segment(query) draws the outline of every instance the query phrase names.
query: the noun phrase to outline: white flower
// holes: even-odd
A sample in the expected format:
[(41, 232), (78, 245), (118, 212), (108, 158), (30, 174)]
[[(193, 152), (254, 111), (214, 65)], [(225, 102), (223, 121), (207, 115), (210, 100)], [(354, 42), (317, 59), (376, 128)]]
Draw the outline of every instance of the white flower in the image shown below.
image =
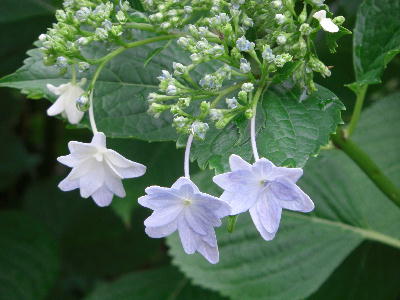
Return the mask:
[(84, 143), (73, 141), (69, 142), (68, 147), (71, 153), (69, 155), (58, 157), (59, 162), (73, 169), (69, 174), (58, 186), (63, 191), (70, 191), (79, 188), (82, 197), (87, 198), (91, 196), (97, 205), (102, 207), (107, 206), (111, 203), (114, 194), (120, 197), (125, 197), (125, 191), (121, 180), (125, 178), (133, 178), (141, 176), (147, 171), (144, 165), (128, 160), (118, 153), (110, 149), (106, 149), (106, 137), (102, 131), (94, 134), (91, 143)]
[(83, 118), (84, 112), (78, 110), (76, 106), (76, 101), (85, 91), (78, 85), (71, 83), (66, 83), (68, 84), (63, 84), (57, 87), (50, 84), (46, 84), (49, 91), (58, 96), (59, 96), (53, 105), (46, 111), (49, 116), (54, 116), (60, 114), (62, 114), (67, 117), (68, 121), (72, 124), (78, 124), (81, 120)]
[(169, 235), (178, 230), (184, 251), (188, 254), (192, 254), (197, 251), (205, 257), (209, 262), (214, 264), (219, 261), (219, 255), (216, 237), (214, 229), (222, 224), (220, 219), (230, 214), (230, 208), (227, 203), (207, 194), (200, 192), (196, 185), (190, 180), (184, 177), (180, 177), (170, 188), (165, 188), (157, 186), (148, 187), (146, 190), (147, 195), (139, 198), (139, 203), (143, 206), (154, 210), (151, 216), (145, 220), (145, 230), (148, 235), (153, 238), (161, 238)]
[(272, 240), (277, 232), (280, 221), (282, 208), (301, 212), (311, 212), (314, 208), (314, 204), (310, 198), (296, 185), (297, 180), (302, 176), (303, 172), (301, 168), (292, 168), (278, 167), (268, 160), (264, 158), (259, 159), (252, 166), (237, 155), (231, 155), (230, 160), (230, 164), (231, 172), (215, 176), (212, 180), (219, 186), (225, 190), (220, 199), (228, 202), (232, 208), (232, 214), (235, 215), (249, 210), (253, 221), (257, 229), (265, 240)]
[(339, 31), (339, 27), (332, 21), (332, 19), (326, 17), (327, 12), (324, 10), (320, 10), (313, 15), (314, 18), (318, 20), (323, 30), (328, 32), (335, 33)]

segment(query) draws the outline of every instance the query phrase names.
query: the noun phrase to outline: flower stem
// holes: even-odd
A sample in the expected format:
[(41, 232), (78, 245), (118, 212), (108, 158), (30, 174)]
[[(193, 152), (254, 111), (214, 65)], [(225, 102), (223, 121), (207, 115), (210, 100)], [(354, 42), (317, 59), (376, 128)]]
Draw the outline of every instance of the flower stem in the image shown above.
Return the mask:
[(216, 106), (223, 97), (233, 92), (239, 88), (241, 87), (244, 82), (240, 82), (225, 89), (220, 91), (218, 94), (218, 95), (212, 102), (210, 106), (212, 107), (210, 108), (215, 108)]
[(365, 85), (361, 87), (356, 91), (357, 97), (355, 106), (350, 123), (347, 129), (347, 136), (351, 136), (352, 134), (355, 130), (357, 125), (360, 118), (368, 87), (368, 85)]
[(400, 208), (400, 189), (385, 175), (371, 158), (361, 149), (352, 141), (348, 138), (346, 138), (343, 130), (339, 129), (335, 135), (332, 135), (332, 141), (334, 144), (336, 146), (347, 154), (365, 173), (380, 190), (396, 205)]
[(90, 91), (89, 99), (90, 99), (89, 115), (90, 123), (92, 130), (93, 134), (99, 133), (98, 132), (97, 127), (95, 121), (94, 115), (93, 100), (93, 92), (95, 91)]
[(193, 134), (190, 134), (188, 138), (186, 147), (185, 151), (184, 164), (184, 173), (186, 178), (190, 179), (190, 171), (189, 167), (190, 161), (190, 155), (191, 147), (193, 140)]

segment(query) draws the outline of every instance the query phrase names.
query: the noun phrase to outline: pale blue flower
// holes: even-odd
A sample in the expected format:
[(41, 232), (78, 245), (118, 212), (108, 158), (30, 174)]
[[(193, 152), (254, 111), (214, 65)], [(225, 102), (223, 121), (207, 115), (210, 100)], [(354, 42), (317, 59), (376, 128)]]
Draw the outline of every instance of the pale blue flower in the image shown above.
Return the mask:
[(236, 46), (239, 51), (248, 52), (254, 50), (255, 45), (254, 43), (249, 41), (243, 36), (241, 38), (237, 39), (236, 44)]
[(214, 229), (222, 224), (220, 219), (230, 214), (230, 207), (227, 203), (207, 194), (200, 192), (196, 185), (189, 179), (185, 177), (181, 177), (173, 184), (171, 188), (165, 188), (157, 186), (148, 187), (146, 190), (147, 195), (139, 198), (139, 203), (143, 206), (154, 210), (151, 216), (145, 220), (145, 230), (148, 235), (153, 238), (161, 238), (169, 235), (176, 231), (178, 231), (184, 251), (188, 254), (192, 254), (197, 251), (205, 257), (209, 262), (214, 264), (219, 261), (219, 255), (216, 237)]
[(302, 212), (311, 212), (314, 208), (314, 202), (295, 184), (303, 174), (303, 170), (299, 168), (292, 168), (278, 167), (268, 160), (264, 158), (259, 159), (252, 165), (243, 160), (242, 158), (236, 155), (230, 155), (230, 165), (231, 171), (214, 177), (213, 181), (225, 190), (220, 199), (229, 203), (232, 208), (232, 216), (249, 210), (252, 219), (257, 229), (265, 240), (272, 240), (278, 229), (281, 217), (282, 209), (285, 209)]

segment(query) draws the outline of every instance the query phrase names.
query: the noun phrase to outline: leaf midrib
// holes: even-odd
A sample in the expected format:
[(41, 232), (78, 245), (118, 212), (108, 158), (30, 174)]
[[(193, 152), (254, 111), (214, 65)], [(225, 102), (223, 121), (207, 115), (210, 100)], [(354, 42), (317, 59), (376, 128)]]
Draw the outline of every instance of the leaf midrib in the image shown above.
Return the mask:
[(376, 231), (353, 226), (348, 224), (338, 222), (314, 216), (309, 216), (300, 214), (293, 212), (285, 212), (285, 215), (292, 217), (309, 221), (316, 223), (336, 227), (348, 231), (350, 231), (359, 235), (365, 239), (373, 241), (376, 241), (395, 248), (400, 249), (400, 239), (397, 239)]

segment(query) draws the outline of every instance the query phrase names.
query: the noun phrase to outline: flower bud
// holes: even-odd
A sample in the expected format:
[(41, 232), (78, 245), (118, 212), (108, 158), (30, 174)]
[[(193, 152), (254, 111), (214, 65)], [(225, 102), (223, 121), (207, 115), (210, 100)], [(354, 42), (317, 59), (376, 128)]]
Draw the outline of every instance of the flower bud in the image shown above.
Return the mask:
[(241, 88), (243, 92), (244, 91), (248, 93), (252, 92), (254, 89), (254, 85), (251, 83), (244, 83)]
[(341, 25), (345, 22), (345, 18), (342, 16), (338, 16), (334, 18), (333, 21), (335, 24), (340, 26)]

